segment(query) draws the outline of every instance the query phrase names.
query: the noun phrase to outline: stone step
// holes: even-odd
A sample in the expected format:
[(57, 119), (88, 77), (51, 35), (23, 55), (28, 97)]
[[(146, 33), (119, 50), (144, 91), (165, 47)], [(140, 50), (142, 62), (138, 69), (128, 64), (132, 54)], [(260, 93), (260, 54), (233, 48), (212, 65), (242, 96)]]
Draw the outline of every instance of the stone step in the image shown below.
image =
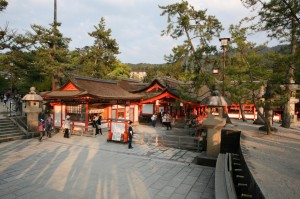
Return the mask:
[(24, 134), (22, 132), (18, 131), (19, 132), (14, 132), (4, 133), (6, 134), (2, 133), (0, 134), (0, 138), (10, 137), (19, 136), (23, 136)]
[(5, 124), (7, 125), (3, 125), (0, 127), (0, 131), (3, 130), (7, 129), (11, 129), (18, 128), (18, 126), (14, 124)]
[(24, 135), (21, 135), (17, 136), (13, 136), (1, 138), (0, 136), (0, 143), (5, 142), (17, 140), (26, 139), (26, 136)]
[(11, 127), (9, 128), (16, 127), (17, 127), (17, 125), (11, 121), (9, 123), (1, 124), (0, 125), (0, 129), (6, 128)]
[(15, 140), (25, 139), (26, 137), (26, 136), (22, 130), (9, 118), (1, 118), (0, 121), (0, 143), (3, 142), (5, 142)]
[(5, 119), (0, 119), (0, 124), (12, 123), (11, 122), (13, 121), (9, 119), (7, 119), (3, 120)]
[(21, 132), (21, 130), (19, 128), (15, 127), (11, 128), (1, 129), (0, 127), (0, 134), (12, 132)]

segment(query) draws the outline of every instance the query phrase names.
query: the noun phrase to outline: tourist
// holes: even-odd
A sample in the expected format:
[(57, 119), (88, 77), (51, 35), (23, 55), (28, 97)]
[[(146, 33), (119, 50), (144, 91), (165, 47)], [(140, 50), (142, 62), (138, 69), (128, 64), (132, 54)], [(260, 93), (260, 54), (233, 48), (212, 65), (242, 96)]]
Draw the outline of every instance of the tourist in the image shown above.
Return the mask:
[(40, 133), (39, 141), (42, 141), (43, 136), (45, 135), (45, 130), (44, 132), (45, 127), (44, 120), (42, 119), (40, 119), (38, 129)]
[(45, 125), (45, 130), (47, 133), (47, 137), (51, 138), (52, 137), (51, 133), (53, 125), (53, 121), (51, 115), (49, 114), (46, 120)]
[(151, 118), (152, 126), (155, 127), (156, 125), (156, 121), (157, 117), (156, 113), (154, 113)]
[(171, 129), (170, 130), (172, 129), (171, 123), (172, 119), (172, 117), (170, 113), (167, 113), (166, 116), (166, 122), (167, 130)]
[(65, 138), (69, 138), (70, 136), (71, 123), (70, 122), (70, 117), (71, 116), (67, 115), (63, 125), (64, 131), (64, 136)]
[(128, 139), (129, 137), (128, 142), (128, 149), (132, 149), (133, 148), (132, 145), (133, 131), (133, 129), (131, 125), (132, 123), (132, 121), (129, 121), (128, 124), (129, 124), (128, 129)]

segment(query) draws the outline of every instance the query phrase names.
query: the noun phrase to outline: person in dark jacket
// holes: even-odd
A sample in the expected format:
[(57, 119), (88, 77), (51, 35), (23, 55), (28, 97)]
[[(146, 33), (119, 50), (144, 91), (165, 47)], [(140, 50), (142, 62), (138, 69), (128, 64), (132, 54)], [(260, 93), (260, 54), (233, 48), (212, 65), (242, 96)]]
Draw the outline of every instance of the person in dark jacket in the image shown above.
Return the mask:
[(98, 116), (97, 125), (98, 123), (98, 135), (100, 131), (101, 136), (102, 134), (103, 136), (101, 126), (102, 119), (101, 112)]
[(132, 123), (132, 121), (129, 121), (128, 124), (129, 124), (128, 129), (128, 139), (129, 137), (128, 142), (128, 149), (132, 149), (133, 148), (132, 145), (133, 131), (133, 129), (131, 125)]

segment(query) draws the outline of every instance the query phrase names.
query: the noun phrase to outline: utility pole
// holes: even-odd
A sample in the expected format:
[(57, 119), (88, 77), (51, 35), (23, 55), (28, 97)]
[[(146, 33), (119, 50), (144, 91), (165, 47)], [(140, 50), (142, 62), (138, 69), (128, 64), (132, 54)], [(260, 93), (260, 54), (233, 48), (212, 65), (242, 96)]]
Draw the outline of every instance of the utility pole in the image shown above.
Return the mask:
[[(54, 16), (53, 29), (54, 35), (56, 35), (57, 27), (57, 0), (54, 0)], [(54, 42), (53, 49), (56, 50), (56, 42)]]
[[(53, 42), (54, 42), (52, 47), (53, 51), (56, 51), (57, 46), (56, 41), (57, 37), (56, 39), (57, 33), (57, 0), (54, 0), (54, 12), (53, 27), (53, 31), (52, 29), (54, 39)], [(58, 80), (57, 81), (58, 75), (58, 69), (53, 69), (56, 70), (52, 72), (54, 72), (52, 75), (52, 91), (56, 89), (57, 88), (57, 84)], [(53, 61), (54, 60), (56, 59), (52, 57)]]

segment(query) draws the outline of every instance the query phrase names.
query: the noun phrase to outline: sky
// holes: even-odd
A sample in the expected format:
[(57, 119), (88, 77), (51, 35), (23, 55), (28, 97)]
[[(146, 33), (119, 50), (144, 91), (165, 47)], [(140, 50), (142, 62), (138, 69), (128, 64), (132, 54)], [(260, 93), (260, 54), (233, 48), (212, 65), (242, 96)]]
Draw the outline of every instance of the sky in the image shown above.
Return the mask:
[[(119, 45), (120, 54), (116, 57), (124, 63), (143, 63), (160, 64), (165, 62), (164, 55), (169, 55), (173, 47), (180, 43), (168, 36), (161, 36), (161, 31), (167, 28), (167, 16), (160, 16), (162, 11), (157, 5), (167, 5), (177, 2), (182, 2), (179, 0), (57, 0), (57, 20), (63, 24), (59, 28), (64, 36), (72, 39), (69, 46), (71, 50), (87, 46), (93, 45), (93, 38), (87, 34), (95, 30), (94, 26), (99, 24), (101, 17), (105, 18), (106, 28), (112, 29), (111, 38), (116, 40)], [(0, 13), (0, 26), (3, 27), (8, 24), (9, 28), (15, 30), (19, 33), (23, 33), (31, 30), (30, 25), (37, 24), (49, 28), (49, 24), (53, 23), (54, 4), (54, 0), (8, 0), (9, 4), (7, 8)], [(189, 0), (189, 3), (197, 9), (207, 9), (207, 14), (215, 16), (222, 24), (225, 29), (221, 34), (221, 37), (231, 37), (227, 31), (230, 24), (237, 24), (244, 17), (254, 15), (250, 11), (243, 6), (240, 0)], [(258, 44), (265, 42), (267, 38), (262, 34), (257, 34), (252, 36), (249, 40)], [(219, 45), (218, 38), (214, 38), (213, 45)], [(268, 46), (275, 46), (277, 41), (272, 41)]]

